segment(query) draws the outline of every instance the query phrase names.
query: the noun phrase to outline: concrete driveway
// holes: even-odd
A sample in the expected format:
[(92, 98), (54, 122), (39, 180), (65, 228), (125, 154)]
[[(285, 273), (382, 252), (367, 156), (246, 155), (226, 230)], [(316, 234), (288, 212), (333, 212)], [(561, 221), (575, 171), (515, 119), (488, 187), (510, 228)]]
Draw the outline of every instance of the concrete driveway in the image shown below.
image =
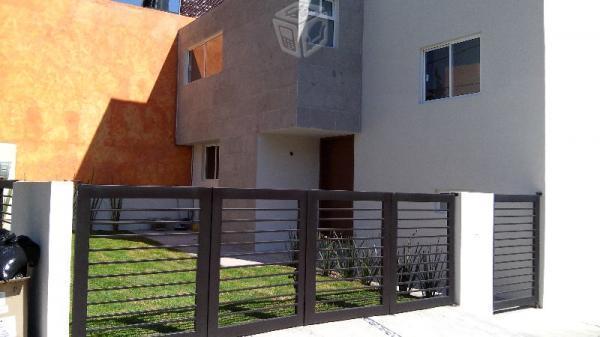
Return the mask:
[(394, 315), (352, 320), (290, 329), (257, 335), (254, 337), (303, 337), (307, 336), (324, 337), (463, 337), (467, 336), (480, 337), (600, 337), (600, 312), (595, 319), (580, 319), (549, 312), (545, 310), (529, 309), (505, 313), (483, 318), (468, 314), (455, 307), (442, 307), (432, 309)]

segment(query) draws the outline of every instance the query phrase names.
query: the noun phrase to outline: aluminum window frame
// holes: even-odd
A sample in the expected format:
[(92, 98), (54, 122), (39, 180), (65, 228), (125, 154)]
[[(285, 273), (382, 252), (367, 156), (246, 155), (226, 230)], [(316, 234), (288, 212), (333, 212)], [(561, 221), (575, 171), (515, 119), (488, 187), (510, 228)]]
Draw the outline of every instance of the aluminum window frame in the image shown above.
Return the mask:
[[(186, 49), (186, 53), (184, 57), (185, 74), (184, 75), (184, 83), (185, 85), (217, 75), (217, 74), (210, 76), (200, 78), (195, 80), (191, 80), (191, 54), (193, 50), (199, 47), (203, 47), (204, 61), (204, 72), (206, 75), (207, 57), (207, 50), (206, 45), (211, 41), (220, 36), (223, 36), (223, 43), (224, 41), (224, 31), (220, 31), (199, 42), (194, 44)], [(224, 50), (221, 56), (224, 61)]]
[(319, 13), (312, 10), (311, 11), (311, 7), (310, 0), (304, 0), (304, 2), (307, 7), (307, 17), (314, 17), (322, 19), (327, 20), (333, 21), (333, 25), (334, 29), (332, 46), (326, 46), (328, 45), (321, 46), (327, 48), (337, 48), (338, 44), (338, 33), (340, 21), (339, 9), (340, 5), (340, 0), (320, 0), (320, 8), (323, 9), (323, 1), (329, 1), (333, 4), (332, 12), (332, 16), (329, 16), (322, 13), (322, 9)]
[[(442, 101), (452, 99), (459, 97), (466, 97), (481, 94), (482, 65), (481, 58), (479, 63), (480, 69), (479, 73), (480, 85), (480, 90), (477, 92), (460, 95), (454, 95), (454, 67), (453, 46), (460, 43), (477, 39), (480, 39), (480, 52), (481, 50), (481, 33), (471, 35), (422, 48), (420, 54), (421, 60), (420, 81), (421, 91), (420, 103), (424, 104), (425, 103)], [(427, 72), (427, 53), (433, 51), (445, 48), (449, 47), (449, 86), (448, 88), (449, 92), (447, 97), (432, 99), (428, 100), (427, 97), (427, 78), (426, 80)]]

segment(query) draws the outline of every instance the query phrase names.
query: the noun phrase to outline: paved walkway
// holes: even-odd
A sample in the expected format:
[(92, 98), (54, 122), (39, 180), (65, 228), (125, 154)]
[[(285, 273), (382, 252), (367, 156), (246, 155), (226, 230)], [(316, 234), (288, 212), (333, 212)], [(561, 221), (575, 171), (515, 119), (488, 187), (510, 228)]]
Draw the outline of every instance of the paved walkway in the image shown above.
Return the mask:
[(486, 318), (477, 317), (463, 312), (457, 307), (443, 307), (438, 308), (394, 315), (344, 321), (278, 331), (254, 336), (255, 337), (467, 337), (471, 336), (476, 337), (600, 337), (600, 312), (595, 319), (585, 319), (570, 318), (543, 310), (529, 309), (505, 313)]

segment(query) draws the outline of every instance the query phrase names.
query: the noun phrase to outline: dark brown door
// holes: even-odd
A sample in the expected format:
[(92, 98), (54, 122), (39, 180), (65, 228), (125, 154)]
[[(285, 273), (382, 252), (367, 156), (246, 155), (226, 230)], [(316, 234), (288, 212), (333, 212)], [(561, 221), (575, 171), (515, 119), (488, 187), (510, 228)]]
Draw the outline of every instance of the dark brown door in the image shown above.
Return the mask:
[[(354, 136), (325, 138), (321, 139), (320, 148), (320, 189), (327, 190), (345, 190), (352, 191), (354, 188)], [(319, 207), (326, 209), (319, 212), (322, 219), (319, 224), (321, 228), (344, 229), (348, 229), (353, 227), (353, 221), (339, 219), (351, 219), (353, 215), (351, 209), (354, 203), (345, 201), (332, 201), (322, 200)], [(351, 231), (336, 232), (336, 235), (352, 236)], [(333, 218), (338, 219), (328, 221), (327, 218)], [(334, 235), (332, 231), (329, 235)]]

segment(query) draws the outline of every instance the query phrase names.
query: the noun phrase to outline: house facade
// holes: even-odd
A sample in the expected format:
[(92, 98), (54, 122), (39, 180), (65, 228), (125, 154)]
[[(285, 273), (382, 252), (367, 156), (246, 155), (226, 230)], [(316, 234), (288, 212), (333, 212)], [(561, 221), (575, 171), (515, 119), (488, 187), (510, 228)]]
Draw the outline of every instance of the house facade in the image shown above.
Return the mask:
[[(241, 2), (227, 1), (180, 31), (178, 44), (179, 58), (177, 120), (177, 144), (194, 146), (193, 177), (194, 184), (204, 186), (270, 187), (319, 188), (320, 138), (353, 134), (360, 131), (362, 76), (362, 1), (324, 2), (331, 5), (332, 20), (327, 21), (331, 26), (332, 45), (322, 47), (309, 57), (290, 55), (282, 46), (280, 29), (286, 29), (286, 24), (297, 27), (295, 33), (304, 34), (298, 24), (299, 16), (284, 17), (289, 13), (306, 11), (304, 15), (308, 16), (308, 3), (276, 0), (253, 0)], [(192, 79), (193, 67), (205, 67), (201, 59), (206, 54), (207, 73)], [(209, 154), (216, 146), (219, 150), (218, 171), (210, 167), (215, 161)], [(216, 70), (210, 68), (217, 63)], [(276, 17), (279, 12), (284, 18)], [(198, 53), (203, 55), (189, 57)]]
[[(179, 55), (177, 130), (177, 144), (194, 146), (193, 181), (195, 185), (277, 188), (306, 188), (433, 192), (461, 190), (507, 193), (533, 193), (544, 190), (544, 33), (542, 0), (520, 3), (485, 1), (476, 3), (429, 4), (416, 1), (316, 1), (262, 1), (226, 2), (179, 31)], [(313, 14), (320, 12), (332, 29), (332, 42), (307, 53), (290, 53), (282, 43), (281, 13), (296, 9), (300, 14), (295, 18), (301, 47)], [(219, 53), (206, 53), (217, 58), (220, 66), (218, 73), (190, 81), (190, 57), (195, 47), (219, 35)], [(436, 90), (431, 71), (445, 71)], [(217, 161), (219, 175), (206, 175)], [(433, 91), (445, 89), (449, 93), (430, 96)], [(218, 161), (212, 153), (217, 145), (219, 150)]]
[(573, 270), (584, 271), (586, 279), (597, 280), (600, 275), (590, 262), (596, 257), (600, 225), (593, 215), (594, 206), (582, 209), (582, 203), (594, 205), (600, 167), (597, 151), (600, 121), (595, 101), (599, 71), (590, 57), (574, 58), (577, 50), (586, 57), (600, 51), (595, 42), (600, 31), (595, 22), (600, 5), (592, 1), (457, 0), (450, 2), (374, 0), (224, 0), (195, 20), (153, 10), (132, 7), (107, 0), (15, 1), (0, 2), (0, 144), (4, 142), (1, 161), (4, 174), (21, 180), (77, 180), (106, 184), (140, 184), (275, 188), (367, 190), (413, 192), (477, 191), (516, 194), (544, 193), (543, 227), (544, 307), (592, 308), (600, 296), (595, 290), (581, 296), (563, 291)]
[[(585, 271), (590, 260), (565, 251), (565, 242), (579, 242), (582, 255), (595, 256), (593, 239), (600, 229), (585, 212), (576, 212), (582, 200), (578, 195), (593, 201), (593, 191), (600, 186), (594, 174), (600, 167), (594, 144), (600, 144), (597, 114), (593, 113), (594, 79), (599, 73), (567, 56), (580, 44), (587, 45), (599, 31), (589, 16), (600, 11), (599, 5), (590, 2), (522, 1), (477, 1), (430, 2), (414, 1), (311, 1), (325, 19), (334, 19), (336, 44), (324, 46), (310, 55), (291, 53), (276, 23), (280, 9), (289, 5), (308, 6), (308, 16), (297, 20), (301, 37), (303, 24), (312, 15), (307, 1), (269, 1), (236, 3), (243, 15), (225, 3), (180, 31), (177, 142), (194, 147), (193, 184), (200, 186), (227, 186), (268, 188), (343, 189), (415, 192), (477, 191), (513, 194), (544, 193), (542, 236), (544, 240), (543, 267), (543, 301), (546, 308), (589, 307), (598, 294), (582, 299), (565, 295), (560, 286), (567, 265)], [(222, 68), (219, 74), (187, 83), (190, 50), (218, 34), (222, 34)], [(214, 152), (218, 145), (218, 159), (205, 160)], [(218, 163), (218, 168), (206, 169), (206, 163)], [(289, 35), (301, 45), (303, 39)], [(207, 171), (220, 173), (206, 176)], [(595, 280), (599, 272), (592, 271)]]

